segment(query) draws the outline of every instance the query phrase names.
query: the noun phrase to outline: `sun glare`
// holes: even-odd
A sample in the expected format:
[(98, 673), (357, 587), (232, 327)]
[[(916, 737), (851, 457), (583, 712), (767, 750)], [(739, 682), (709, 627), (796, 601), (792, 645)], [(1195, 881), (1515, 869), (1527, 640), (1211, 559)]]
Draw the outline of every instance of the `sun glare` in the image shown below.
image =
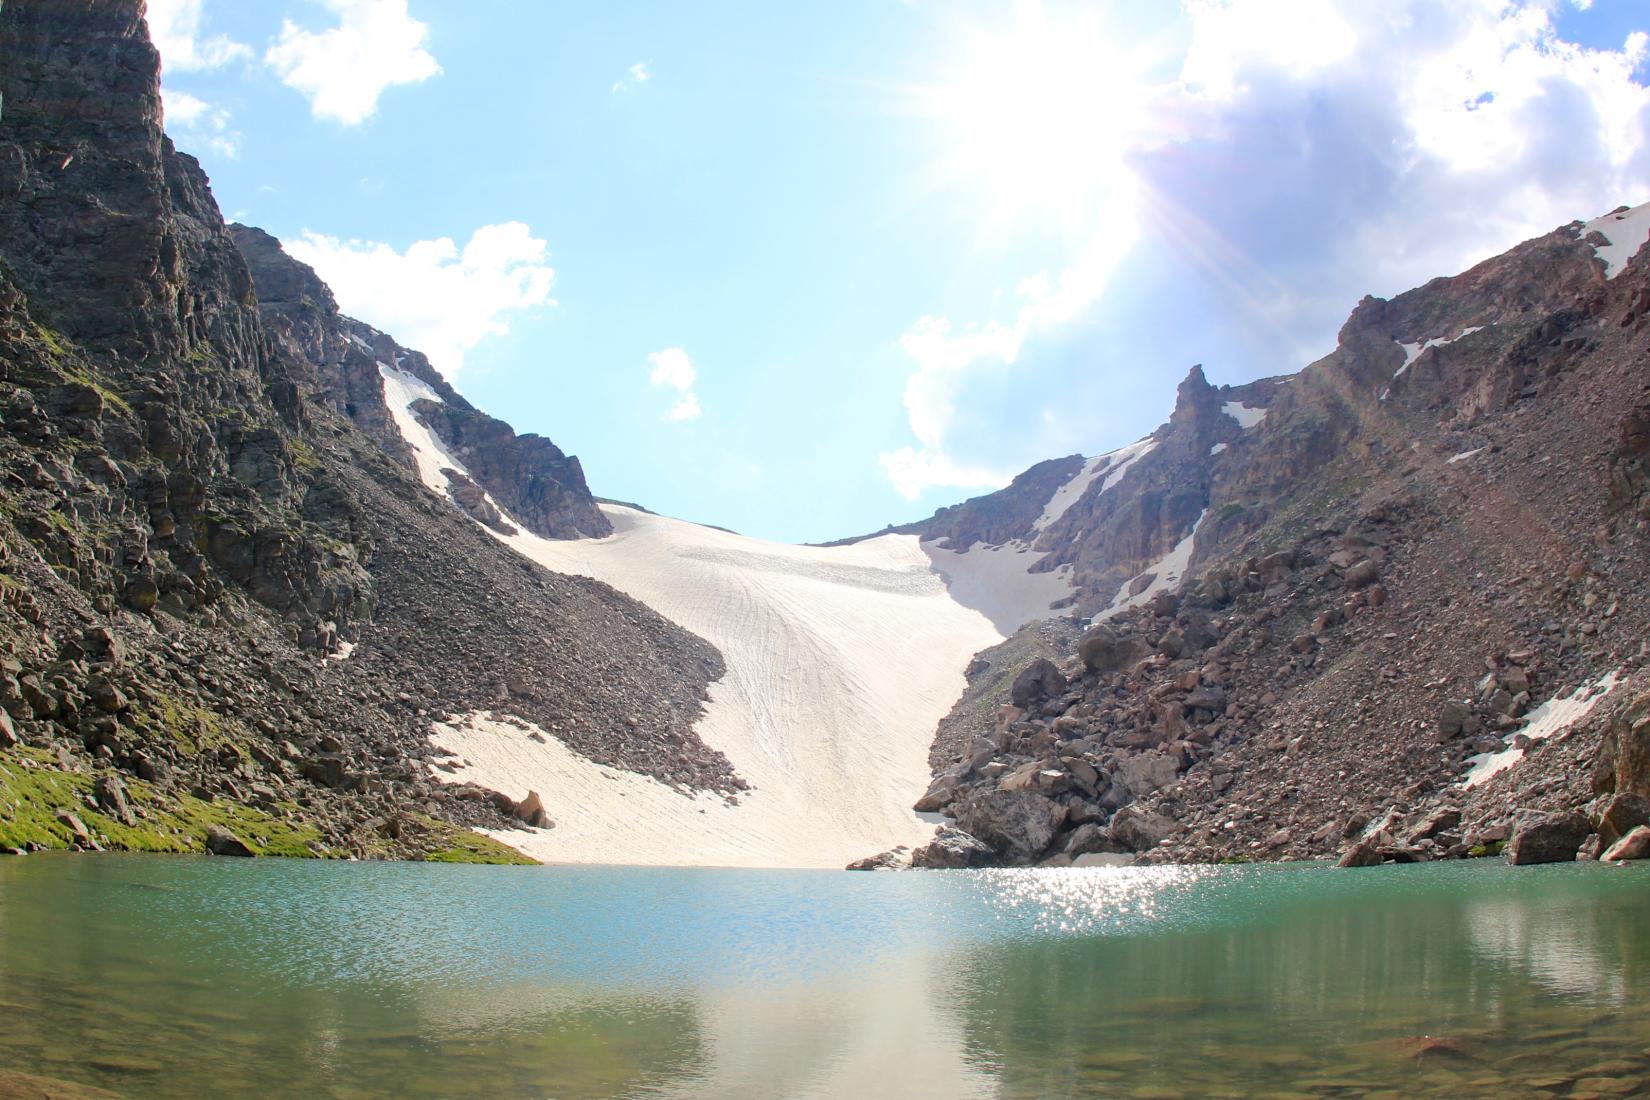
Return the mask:
[(945, 176), (984, 186), (996, 218), (1014, 220), (1026, 215), (1056, 215), (1066, 222), (1086, 222), (1111, 189), (1125, 181), (1124, 151), (1140, 117), (1144, 83), (1139, 69), (1093, 14), (1051, 18), (1039, 5), (1017, 5), (1011, 25), (964, 28), (958, 59), (934, 91), (933, 102), (945, 132)]

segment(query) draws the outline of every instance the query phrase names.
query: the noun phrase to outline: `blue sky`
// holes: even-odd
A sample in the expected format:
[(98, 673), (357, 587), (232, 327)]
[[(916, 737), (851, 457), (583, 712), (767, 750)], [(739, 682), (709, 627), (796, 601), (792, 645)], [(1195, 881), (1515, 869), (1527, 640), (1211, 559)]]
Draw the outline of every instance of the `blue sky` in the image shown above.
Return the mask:
[(980, 4), (845, 0), (814, 4), (539, 3), (523, 0), (150, 0), (151, 24), (163, 56), (168, 132), (204, 163), (226, 215), (270, 230), (332, 283), (343, 309), (426, 351), (475, 404), (580, 455), (595, 492), (767, 538), (812, 542), (877, 529), (991, 488), (1040, 458), (1111, 449), (1150, 431), (1168, 414), (1176, 384), (1195, 361), (1218, 383), (1292, 371), (1331, 348), (1338, 327), (1362, 293), (1393, 294), (1571, 220), (1650, 200), (1650, 12), (1634, 1), (1348, 3)]

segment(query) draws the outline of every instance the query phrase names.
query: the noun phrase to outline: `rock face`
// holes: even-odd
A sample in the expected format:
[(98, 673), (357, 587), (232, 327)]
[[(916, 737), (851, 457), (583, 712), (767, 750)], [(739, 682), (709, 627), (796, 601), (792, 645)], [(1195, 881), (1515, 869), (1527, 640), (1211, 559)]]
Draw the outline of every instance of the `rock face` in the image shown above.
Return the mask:
[(226, 802), (264, 828), (308, 829), (310, 852), (417, 857), (442, 848), (457, 824), (509, 827), (516, 818), (484, 793), (437, 782), (429, 722), (482, 710), (540, 726), (589, 758), (691, 789), (739, 790), (727, 761), (692, 734), (709, 682), (724, 672), (716, 650), (603, 584), (551, 574), (522, 560), (415, 478), (387, 413), (380, 361), (417, 378), (445, 401), (449, 448), (470, 448), (470, 470), (487, 495), (548, 536), (605, 534), (575, 459), (476, 413), (414, 353), (338, 314), (327, 288), (257, 231), (225, 227), (198, 164), (162, 134), (157, 56), (147, 37), (140, 0), (9, 0), (0, 30), (0, 582), (0, 707), (7, 715), (0, 751), (95, 778), (97, 809), (69, 806), (41, 842), (95, 844), (98, 821), (125, 822), (141, 792), (146, 811), (178, 812), (188, 798)]
[(1066, 807), (1041, 794), (1022, 790), (990, 790), (973, 793), (954, 809), (957, 827), (980, 841), (1001, 859), (1011, 863), (1029, 863), (1046, 851), (1066, 817)]
[(1650, 826), (1641, 825), (1636, 827), (1605, 850), (1599, 858), (1605, 861), (1632, 860), (1650, 859)]
[(979, 657), (964, 700), (942, 724), (934, 746), (935, 799), (947, 811), (991, 791), (1034, 792), (1068, 813), (1047, 850), (1001, 859), (1045, 859), (1088, 826), (1128, 834), (1135, 809), (1176, 826), (1159, 838), (1124, 836), (1144, 860), (1351, 858), (1356, 862), (1402, 862), (1499, 854), (1522, 810), (1582, 816), (1589, 824), (1564, 859), (1596, 828), (1604, 845), (1628, 823), (1600, 817), (1606, 799), (1650, 791), (1650, 487), (1650, 407), (1641, 366), (1650, 350), (1650, 248), (1608, 278), (1591, 228), (1574, 222), (1455, 275), (1386, 300), (1365, 298), (1343, 325), (1334, 350), (1294, 375), (1216, 388), (1195, 368), (1182, 383), (1169, 421), (1128, 449), (1126, 468), (1059, 461), (1035, 467), (1002, 492), (967, 502), (907, 528), (927, 538), (1019, 547), (1040, 554), (1036, 570), (1069, 568), (1073, 605), (1067, 618), (1036, 623)]

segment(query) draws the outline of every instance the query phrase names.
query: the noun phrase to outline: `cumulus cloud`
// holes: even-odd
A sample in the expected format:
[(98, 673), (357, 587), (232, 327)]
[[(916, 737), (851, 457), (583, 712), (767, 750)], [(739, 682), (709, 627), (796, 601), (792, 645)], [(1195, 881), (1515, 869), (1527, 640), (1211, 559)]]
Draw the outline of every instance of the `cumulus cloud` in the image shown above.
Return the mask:
[(215, 107), (187, 92), (163, 89), (162, 95), (166, 130), (180, 146), (191, 149), (205, 148), (225, 158), (232, 158), (236, 156), (242, 135), (231, 127), (232, 116), (228, 110)]
[(236, 60), (251, 58), (252, 51), (247, 45), (235, 41), (225, 34), (206, 36), (201, 34), (202, 0), (148, 0), (146, 16), (151, 40), (161, 55), (165, 69), (176, 71), (200, 71), (218, 69)]
[(289, 254), (313, 267), (331, 287), (343, 311), (394, 335), (399, 342), (423, 352), (449, 378), (463, 368), (465, 353), (488, 336), (507, 334), (509, 315), (552, 304), (553, 269), (546, 264), (547, 242), (533, 237), (529, 226), (514, 221), (477, 228), (461, 250), (450, 237), (416, 242), (401, 253), (384, 243), (342, 239), (305, 230), (298, 239), (282, 242)]
[(616, 93), (630, 90), (652, 79), (652, 74), (649, 64), (645, 62), (639, 62), (629, 67), (625, 76), (614, 82), (611, 88), (612, 92)]
[(323, 0), (339, 19), (338, 25), (316, 33), (285, 19), (277, 40), (267, 50), (263, 59), (285, 83), (309, 99), (313, 116), (350, 125), (359, 125), (375, 113), (380, 96), (391, 86), (418, 83), (442, 72), (440, 66), (425, 46), (429, 28), (409, 15), (406, 0)]
[(681, 347), (672, 347), (647, 355), (652, 368), (649, 374), (649, 383), (654, 387), (677, 391), (677, 401), (663, 417), (666, 421), (679, 422), (698, 418), (702, 411), (698, 397), (692, 388), (697, 378), (697, 372), (688, 354)]
[[(1185, 0), (1186, 44), (1175, 79), (1128, 97), (1142, 116), (1115, 128), (1132, 208), (1119, 208), (1067, 244), (1070, 260), (1052, 274), (1017, 272), (1019, 303), (988, 317), (924, 316), (899, 341), (914, 365), (903, 397), (916, 445), (882, 455), (883, 470), (908, 498), (928, 487), (990, 485), (975, 439), (952, 437), (970, 396), (992, 372), (1025, 371), (1075, 322), (1131, 332), (1119, 342), (1153, 353), (1153, 365), (1175, 373), (1199, 359), (1252, 375), (1292, 370), (1329, 349), (1348, 310), (1364, 292), (1388, 295), (1465, 267), (1556, 226), (1650, 198), (1650, 91), (1642, 80), (1650, 36), (1636, 31), (1614, 49), (1588, 49), (1559, 37), (1547, 1), (1463, 0), (1448, 5), (1408, 0)], [(1107, 307), (1124, 284), (1136, 309), (1142, 303), (1137, 279), (1161, 279), (1151, 317), (1113, 316)], [(1117, 197), (1115, 179), (1096, 180), (1095, 203)], [(1109, 277), (1127, 264), (1130, 284)]]

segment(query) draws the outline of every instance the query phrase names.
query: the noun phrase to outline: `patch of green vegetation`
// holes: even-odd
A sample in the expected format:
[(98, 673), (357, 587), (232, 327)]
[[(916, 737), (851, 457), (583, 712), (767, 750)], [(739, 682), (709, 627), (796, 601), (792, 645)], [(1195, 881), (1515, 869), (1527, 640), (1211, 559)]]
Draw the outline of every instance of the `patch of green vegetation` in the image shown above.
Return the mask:
[(188, 755), (235, 745), (238, 739), (223, 717), (206, 708), (171, 696), (158, 695), (133, 715), (134, 723), (150, 733), (166, 738)]
[(83, 384), (98, 392), (106, 405), (114, 407), (128, 417), (135, 416), (133, 408), (125, 399), (105, 385), (100, 379), (89, 370), (82, 367), (59, 367), (67, 379)]
[(1505, 841), (1495, 841), (1485, 844), (1478, 844), (1471, 847), (1468, 852), (1469, 858), (1482, 858), (1500, 856), (1505, 846)]
[(471, 830), (460, 828), (420, 813), (417, 818), (431, 830), (432, 849), (424, 856), (427, 862), (503, 865), (536, 865), (538, 861), (532, 859), (506, 844)]
[(91, 774), (59, 771), (49, 753), (27, 747), (0, 753), (0, 846), (17, 847), (30, 843), (52, 848), (66, 848), (73, 840), (73, 830), (56, 816), (61, 812), (73, 813), (92, 835), (106, 838), (110, 848), (147, 852), (203, 852), (209, 825), (230, 830), (258, 855), (312, 858), (338, 855), (322, 846), (319, 831), (310, 826), (287, 821), (254, 807), (217, 802), (208, 803), (191, 795), (170, 796), (138, 779), (125, 779), (129, 802), (134, 812), (135, 824), (129, 826), (91, 806), (94, 778)]
[(321, 463), (314, 450), (306, 441), (294, 439), (289, 442), (289, 447), (293, 456), (296, 467), (302, 472), (311, 473), (318, 471), (321, 467)]
[(59, 358), (66, 356), (70, 353), (67, 345), (58, 334), (36, 323), (32, 323), (35, 336), (44, 344), (52, 356)]

